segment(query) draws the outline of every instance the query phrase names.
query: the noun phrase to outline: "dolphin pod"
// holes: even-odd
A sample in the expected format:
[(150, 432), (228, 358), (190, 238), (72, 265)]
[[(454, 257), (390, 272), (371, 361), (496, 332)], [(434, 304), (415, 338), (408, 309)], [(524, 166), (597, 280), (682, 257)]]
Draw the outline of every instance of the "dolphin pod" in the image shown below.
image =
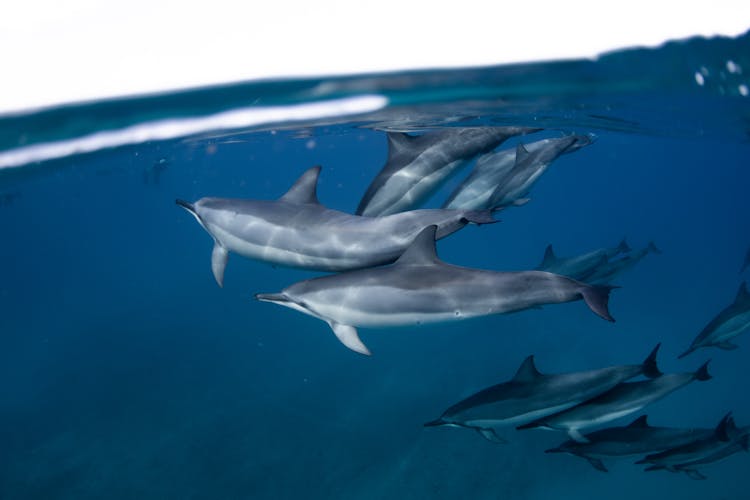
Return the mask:
[(583, 299), (594, 313), (609, 321), (614, 321), (608, 310), (609, 293), (613, 287), (589, 285), (563, 276), (541, 271), (509, 272), (498, 272), (454, 266), (441, 261), (437, 255), (435, 245), (436, 225), (431, 225), (424, 229), (395, 263), (384, 267), (351, 271), (302, 281), (292, 285), (277, 293), (256, 293), (256, 299), (288, 307), (327, 322), (339, 340), (347, 347), (357, 352), (370, 355), (370, 351), (359, 338), (356, 327), (382, 327), (414, 325), (459, 320), (474, 317), (518, 311), (546, 304), (570, 302)]
[(487, 211), (430, 209), (417, 210), (376, 218), (357, 216), (326, 208), (318, 202), (317, 187), (321, 167), (317, 166), (307, 170), (281, 198), (272, 201), (217, 198), (203, 198), (192, 204), (179, 199), (176, 203), (191, 213), (214, 240), (211, 265), (216, 282), (223, 287), (225, 269), (230, 251), (246, 257), (284, 266), (325, 271), (341, 271), (369, 267), (392, 262), (398, 258), (419, 232), (428, 225), (434, 224), (439, 228), (435, 237), (439, 239), (449, 235), (468, 224), (486, 224), (496, 222)]

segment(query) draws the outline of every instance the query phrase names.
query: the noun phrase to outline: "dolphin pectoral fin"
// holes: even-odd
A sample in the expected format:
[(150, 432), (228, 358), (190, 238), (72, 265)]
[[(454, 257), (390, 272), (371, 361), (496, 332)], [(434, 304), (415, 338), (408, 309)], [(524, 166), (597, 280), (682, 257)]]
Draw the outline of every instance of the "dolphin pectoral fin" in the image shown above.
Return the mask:
[(716, 346), (724, 350), (733, 350), (738, 348), (739, 346), (730, 342), (726, 341), (716, 344)]
[(370, 351), (364, 343), (359, 338), (357, 330), (352, 326), (339, 323), (333, 321), (329, 321), (329, 325), (340, 342), (350, 349), (361, 354), (367, 355), (371, 355)]
[(223, 288), (224, 274), (228, 258), (228, 250), (216, 240), (213, 248), (211, 260), (211, 266), (213, 274), (217, 283), (221, 287)]
[(590, 457), (582, 457), (584, 458), (596, 469), (603, 472), (609, 472), (608, 470), (601, 459)]
[(583, 435), (578, 429), (569, 429), (567, 434), (571, 437), (570, 438), (577, 442), (582, 443), (588, 443), (591, 441)]
[(703, 480), (707, 479), (707, 477), (698, 471), (693, 469), (684, 469), (684, 471), (687, 475), (690, 478), (694, 480)]
[(522, 206), (526, 204), (532, 200), (529, 198), (520, 198), (514, 201), (513, 201), (512, 205), (517, 207)]
[(508, 441), (497, 434), (494, 429), (490, 428), (476, 428), (477, 432), (483, 437), (489, 441), (494, 443), (503, 444), (508, 444)]

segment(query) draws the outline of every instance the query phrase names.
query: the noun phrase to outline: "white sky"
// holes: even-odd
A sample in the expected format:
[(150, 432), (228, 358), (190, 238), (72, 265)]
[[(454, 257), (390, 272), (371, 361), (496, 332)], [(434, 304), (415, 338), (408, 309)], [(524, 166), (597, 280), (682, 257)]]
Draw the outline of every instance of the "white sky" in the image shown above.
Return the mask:
[(720, 34), (735, 36), (750, 28), (750, 1), (728, 0), (627, 0), (613, 1), (565, 0), (456, 0), (451, 2), (415, 0), (266, 0), (209, 0), (199, 3), (186, 0), (15, 0), (8, 0), (0, 10), (0, 113), (68, 102), (270, 77), (327, 75), (402, 69), (467, 66), (576, 57), (592, 57), (609, 50), (637, 45), (654, 46), (668, 39)]

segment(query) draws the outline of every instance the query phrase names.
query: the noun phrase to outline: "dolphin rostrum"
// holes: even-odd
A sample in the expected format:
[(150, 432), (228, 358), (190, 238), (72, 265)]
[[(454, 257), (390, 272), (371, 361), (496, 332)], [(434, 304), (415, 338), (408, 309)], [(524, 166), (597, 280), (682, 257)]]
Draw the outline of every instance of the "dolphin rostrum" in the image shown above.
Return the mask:
[(645, 469), (646, 471), (661, 470), (667, 470), (673, 472), (684, 472), (693, 479), (705, 479), (705, 476), (696, 470), (697, 466), (716, 462), (741, 450), (748, 451), (749, 447), (750, 435), (747, 428), (738, 429), (730, 413), (724, 416), (714, 431), (709, 435), (661, 452), (649, 455), (635, 463), (638, 464), (653, 464)]
[(438, 226), (437, 239), (444, 237), (471, 223), (482, 224), (495, 222), (488, 211), (477, 211), (430, 209), (411, 211), (378, 218), (357, 216), (326, 208), (318, 202), (316, 191), (321, 167), (314, 167), (307, 170), (279, 200), (258, 200), (211, 198), (202, 198), (193, 204), (177, 199), (177, 204), (188, 210), (214, 239), (211, 265), (216, 282), (222, 287), (224, 272), (230, 251), (246, 257), (285, 266), (326, 271), (341, 271), (368, 267), (392, 262), (399, 257), (420, 231), (432, 223)]
[(737, 345), (731, 342), (733, 338), (739, 335), (750, 327), (750, 294), (747, 289), (745, 281), (740, 286), (734, 302), (725, 308), (706, 325), (693, 341), (690, 347), (678, 357), (682, 358), (699, 348), (714, 346), (727, 350), (737, 349)]
[(570, 257), (560, 257), (556, 256), (551, 244), (546, 247), (542, 262), (536, 269), (564, 275), (578, 280), (585, 281), (599, 268), (607, 263), (609, 259), (619, 254), (625, 254), (631, 250), (624, 237), (621, 242), (615, 247), (609, 248), (600, 248), (581, 255)]
[(546, 450), (546, 453), (566, 453), (586, 459), (596, 469), (604, 472), (608, 471), (602, 460), (605, 457), (620, 457), (661, 451), (683, 445), (708, 436), (714, 432), (710, 429), (655, 427), (648, 424), (646, 415), (639, 417), (626, 426), (601, 429), (584, 435), (586, 442), (580, 442), (572, 439), (564, 442), (557, 447)]
[(572, 407), (607, 391), (624, 381), (642, 374), (651, 378), (661, 376), (655, 359), (660, 345), (657, 345), (642, 364), (614, 366), (593, 370), (560, 374), (542, 374), (536, 369), (533, 356), (527, 357), (521, 365), (512, 379), (485, 389), (461, 401), (444, 411), (439, 419), (425, 424), (426, 427), (439, 426), (448, 426), (474, 429), (487, 438), (494, 441), (502, 441), (495, 432), (497, 428), (527, 422)]
[(695, 380), (704, 381), (712, 378), (707, 369), (708, 361), (693, 373), (685, 373), (667, 374), (650, 380), (633, 382), (624, 382), (605, 393), (581, 404), (547, 417), (540, 418), (533, 422), (517, 427), (519, 429), (538, 428), (562, 430), (567, 431), (571, 438), (586, 443), (586, 439), (579, 430), (603, 424), (638, 411), (647, 405), (662, 398)]
[(369, 351), (359, 338), (356, 327), (378, 327), (401, 326), (448, 321), (523, 310), (545, 304), (561, 303), (583, 299), (593, 312), (605, 319), (614, 321), (608, 310), (608, 299), (612, 287), (588, 285), (562, 276), (540, 271), (500, 272), (459, 267), (445, 263), (438, 258), (435, 246), (435, 234), (437, 227), (433, 225), (423, 230), (393, 265), (378, 268), (357, 270), (298, 282), (277, 293), (256, 295), (257, 299), (289, 307), (327, 322), (340, 341), (350, 349), (367, 355)]
[(450, 128), (417, 136), (394, 132), (387, 133), (388, 141), (388, 156), (386, 164), (369, 186), (356, 211), (356, 215), (375, 216), (388, 215), (417, 207), (439, 188), (445, 180), (478, 155), (490, 151), (512, 136), (539, 130), (526, 127), (475, 127), (473, 128)]
[(593, 142), (591, 136), (579, 135), (572, 135), (563, 137), (545, 139), (518, 146), (514, 148), (485, 154), (478, 158), (476, 164), (470, 174), (453, 192), (443, 206), (444, 208), (485, 209), (496, 209), (514, 205), (523, 205), (529, 200), (525, 197), (533, 185), (541, 176), (555, 159), (564, 153), (573, 152)]

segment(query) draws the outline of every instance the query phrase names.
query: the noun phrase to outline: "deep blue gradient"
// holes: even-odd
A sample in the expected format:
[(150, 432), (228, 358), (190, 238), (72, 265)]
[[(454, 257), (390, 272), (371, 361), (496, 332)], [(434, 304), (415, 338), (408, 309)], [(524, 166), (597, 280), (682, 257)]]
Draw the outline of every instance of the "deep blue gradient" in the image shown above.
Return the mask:
[[(682, 499), (745, 498), (748, 457), (744, 452), (705, 470), (708, 481), (662, 472), (645, 473), (629, 459), (608, 461), (611, 472), (603, 475), (578, 458), (542, 453), (566, 438), (561, 433), (505, 430), (509, 445), (494, 444), (467, 430), (421, 427), (461, 398), (511, 377), (525, 356), (535, 354), (540, 371), (552, 373), (639, 362), (660, 341), (662, 371), (692, 371), (710, 357), (713, 381), (695, 383), (646, 409), (653, 425), (711, 427), (730, 409), (740, 425), (750, 424), (749, 372), (750, 340), (740, 336), (738, 351), (702, 350), (678, 362), (675, 358), (718, 311), (731, 302), (743, 277), (738, 272), (750, 241), (750, 144), (747, 140), (750, 96), (697, 87), (692, 73), (679, 74), (690, 83), (674, 94), (672, 84), (645, 92), (585, 95), (588, 73), (580, 72), (581, 90), (563, 104), (539, 100), (534, 111), (524, 103), (519, 125), (537, 121), (550, 128), (532, 139), (568, 132), (597, 134), (594, 145), (559, 159), (535, 187), (527, 206), (505, 210), (496, 225), (466, 228), (437, 244), (440, 255), (446, 262), (500, 271), (536, 268), (548, 243), (562, 256), (617, 244), (624, 235), (635, 249), (653, 240), (661, 250), (618, 279), (609, 307), (617, 322), (611, 325), (590, 313), (583, 301), (444, 325), (360, 331), (374, 355), (368, 359), (344, 348), (322, 321), (252, 299), (255, 292), (273, 292), (316, 273), (274, 267), (230, 255), (224, 289), (217, 288), (210, 271), (211, 238), (173, 200), (215, 196), (272, 199), (281, 195), (308, 166), (323, 165), (318, 197), (325, 206), (351, 212), (386, 158), (385, 133), (365, 126), (377, 118), (239, 132), (230, 136), (152, 143), (67, 158), (0, 177), (0, 193), (15, 194), (0, 210), (0, 496), (5, 499), (162, 498), (367, 498)], [(407, 117), (436, 122), (458, 115), (468, 124), (509, 122), (512, 118), (498, 97), (486, 100), (486, 114), (479, 99), (389, 111), (388, 119)], [(461, 178), (456, 177), (428, 203), (437, 207)], [(608, 114), (593, 121), (584, 103), (593, 101)], [(717, 41), (710, 61), (724, 61), (722, 41)], [(650, 71), (648, 52), (634, 73)], [(161, 161), (168, 168), (155, 176), (154, 165)]]

